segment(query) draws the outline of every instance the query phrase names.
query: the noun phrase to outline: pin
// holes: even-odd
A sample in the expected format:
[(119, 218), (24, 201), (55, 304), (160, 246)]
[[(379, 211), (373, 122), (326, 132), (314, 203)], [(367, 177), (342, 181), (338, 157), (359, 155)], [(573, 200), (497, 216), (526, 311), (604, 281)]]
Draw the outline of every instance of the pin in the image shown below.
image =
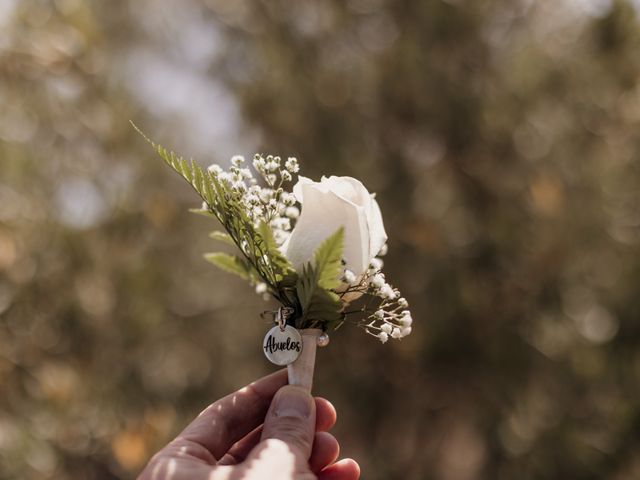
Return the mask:
[(326, 333), (321, 333), (317, 338), (317, 345), (320, 347), (326, 347), (329, 343), (330, 339), (328, 334)]

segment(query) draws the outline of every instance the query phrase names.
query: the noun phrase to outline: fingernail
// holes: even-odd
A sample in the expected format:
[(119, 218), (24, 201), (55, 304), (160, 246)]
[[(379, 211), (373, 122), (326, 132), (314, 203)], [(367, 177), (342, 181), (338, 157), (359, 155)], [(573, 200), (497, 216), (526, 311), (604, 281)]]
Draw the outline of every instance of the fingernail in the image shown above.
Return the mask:
[(292, 417), (307, 418), (310, 416), (312, 407), (313, 399), (306, 391), (298, 387), (290, 386), (285, 386), (278, 391), (275, 400), (275, 415), (279, 417)]

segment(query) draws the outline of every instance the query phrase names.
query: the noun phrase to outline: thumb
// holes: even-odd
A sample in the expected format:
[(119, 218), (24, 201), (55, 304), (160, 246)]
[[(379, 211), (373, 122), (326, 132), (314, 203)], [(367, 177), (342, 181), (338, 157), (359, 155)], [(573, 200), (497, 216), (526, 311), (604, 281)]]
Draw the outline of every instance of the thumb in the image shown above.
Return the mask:
[(281, 388), (274, 397), (264, 423), (261, 440), (274, 439), (280, 440), (287, 444), (298, 458), (306, 462), (310, 457), (315, 431), (316, 420), (315, 403), (314, 399), (303, 387), (287, 385)]

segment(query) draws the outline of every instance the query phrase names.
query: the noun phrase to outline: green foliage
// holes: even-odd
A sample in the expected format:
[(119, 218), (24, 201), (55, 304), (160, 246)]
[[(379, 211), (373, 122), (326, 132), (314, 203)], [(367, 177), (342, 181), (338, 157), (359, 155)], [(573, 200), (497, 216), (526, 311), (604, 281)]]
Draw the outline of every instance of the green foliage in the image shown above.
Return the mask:
[(198, 208), (200, 209), (195, 208), (191, 208), (190, 210), (189, 208), (189, 212), (211, 218), (215, 218), (215, 214), (213, 214), (210, 210), (206, 209)]
[[(291, 265), (278, 249), (269, 226), (263, 223), (256, 229), (247, 215), (245, 206), (241, 201), (242, 195), (227, 183), (219, 180), (216, 175), (207, 170), (203, 170), (194, 160), (189, 161), (149, 139), (136, 125), (132, 123), (135, 128), (169, 166), (186, 180), (203, 200), (207, 208), (190, 209), (194, 213), (218, 219), (227, 232), (212, 232), (212, 238), (238, 247), (245, 260), (224, 254), (207, 254), (207, 260), (226, 271), (238, 274), (252, 281), (264, 281), (279, 300), (289, 306), (293, 302), (292, 298), (280, 290), (291, 283), (291, 276), (295, 274)], [(286, 279), (285, 286), (279, 284)], [(256, 274), (249, 275), (250, 270)]]
[(319, 246), (314, 256), (314, 261), (304, 266), (302, 276), (298, 277), (291, 264), (278, 248), (271, 229), (266, 222), (261, 222), (256, 229), (249, 219), (237, 193), (225, 183), (218, 180), (212, 173), (202, 170), (195, 161), (188, 162), (174, 153), (153, 142), (134, 125), (137, 131), (153, 146), (155, 151), (178, 173), (190, 184), (207, 204), (210, 209), (194, 209), (193, 212), (207, 216), (215, 216), (223, 225), (228, 233), (215, 231), (210, 234), (211, 238), (238, 246), (246, 259), (224, 253), (210, 253), (205, 255), (206, 260), (223, 270), (254, 282), (260, 279), (267, 283), (275, 297), (286, 306), (299, 304), (302, 315), (298, 322), (299, 326), (321, 325), (325, 328), (341, 319), (341, 304), (338, 295), (332, 291), (340, 285), (341, 260), (344, 240), (344, 228), (339, 229)]
[(257, 231), (261, 249), (262, 252), (268, 257), (271, 270), (273, 271), (274, 277), (277, 283), (281, 282), (288, 276), (295, 274), (295, 272), (290, 262), (282, 253), (277, 246), (271, 228), (263, 221), (258, 227)]
[(213, 239), (232, 246), (236, 246), (231, 236), (226, 233), (219, 231), (212, 231), (209, 235), (209, 237)]
[(341, 262), (344, 240), (344, 229), (340, 228), (333, 234), (322, 242), (316, 251), (314, 257), (314, 262), (304, 265), (302, 275), (297, 279), (296, 290), (302, 313), (301, 322), (313, 322), (317, 321), (327, 325), (337, 322), (341, 319), (340, 309), (341, 305), (338, 295), (330, 290), (339, 287), (340, 281)]
[[(136, 130), (153, 148), (164, 161), (188, 182), (208, 205), (216, 204), (216, 200), (221, 200), (215, 196), (220, 191), (216, 188), (219, 184), (211, 172), (204, 170), (192, 159), (188, 161), (178, 155), (173, 151), (168, 150), (162, 146), (154, 142), (145, 134), (131, 121), (131, 124)], [(202, 213), (198, 210), (197, 213)]]
[[(254, 283), (261, 281), (265, 282), (273, 296), (285, 306), (294, 306), (301, 303), (297, 297), (297, 274), (288, 260), (280, 251), (273, 236), (273, 232), (266, 222), (262, 222), (256, 227), (248, 217), (241, 193), (233, 189), (227, 182), (221, 181), (212, 173), (201, 168), (194, 160), (188, 161), (149, 139), (136, 125), (131, 123), (167, 164), (187, 181), (203, 200), (207, 208), (191, 209), (193, 213), (217, 218), (228, 233), (216, 231), (210, 234), (211, 238), (237, 247), (244, 258), (223, 253), (211, 253), (204, 255), (207, 260), (223, 270), (240, 276)], [(320, 251), (320, 282), (312, 287), (329, 289), (334, 283), (330, 279), (337, 262), (333, 257), (335, 245), (329, 244)], [(334, 300), (333, 305), (334, 315), (328, 321), (333, 319), (339, 309), (339, 302), (327, 293), (326, 295), (317, 294), (313, 305), (306, 304), (308, 311), (316, 315), (319, 321), (328, 309), (329, 299)], [(337, 258), (338, 267), (341, 259)]]
[(317, 283), (319, 287), (328, 290), (337, 288), (340, 284), (340, 277), (342, 265), (341, 263), (344, 243), (344, 228), (341, 227), (332, 235), (323, 241), (314, 254), (315, 267), (317, 271)]
[(226, 272), (235, 274), (246, 280), (251, 280), (254, 275), (254, 269), (245, 261), (236, 256), (220, 252), (206, 253), (203, 257), (208, 261)]

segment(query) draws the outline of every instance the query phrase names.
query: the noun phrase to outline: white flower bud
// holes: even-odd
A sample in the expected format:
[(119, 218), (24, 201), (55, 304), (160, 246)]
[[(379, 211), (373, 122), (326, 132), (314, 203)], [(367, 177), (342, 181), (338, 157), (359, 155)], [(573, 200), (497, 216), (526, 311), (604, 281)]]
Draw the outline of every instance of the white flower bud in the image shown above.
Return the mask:
[(399, 321), (403, 326), (408, 327), (412, 325), (412, 320), (413, 322), (411, 315), (409, 311), (405, 310), (402, 316)]
[(384, 312), (381, 308), (374, 313), (375, 318), (382, 320), (384, 317)]
[(300, 216), (300, 212), (298, 208), (294, 206), (291, 206), (286, 208), (285, 213), (286, 216), (292, 219), (296, 219)]
[(340, 227), (344, 227), (343, 259), (346, 267), (358, 276), (366, 273), (371, 260), (387, 240), (379, 207), (370, 192), (356, 179), (349, 177), (323, 177), (319, 183), (300, 176), (297, 183), (292, 189), (297, 199), (303, 206), (301, 214), (284, 253), (296, 270), (301, 271), (304, 265), (312, 259), (315, 251), (323, 241)]
[(211, 172), (218, 176), (221, 181), (224, 181), (230, 183), (232, 182), (232, 178), (231, 174), (220, 169), (219, 172)]
[(370, 263), (371, 267), (374, 271), (378, 271), (382, 269), (383, 265), (383, 261), (379, 258), (376, 257), (372, 259)]
[(383, 274), (377, 274), (373, 276), (371, 280), (371, 284), (376, 288), (382, 288), (385, 284), (386, 286), (385, 279), (385, 278)]
[[(296, 203), (296, 199), (294, 195), (290, 193), (286, 192), (283, 192), (280, 198), (283, 203), (288, 206), (292, 206)], [(299, 215), (299, 209), (298, 211), (297, 209), (298, 213)]]
[(241, 155), (236, 155), (231, 158), (231, 162), (233, 166), (239, 167), (240, 165), (241, 164), (245, 162), (245, 158)]
[(403, 327), (401, 330), (402, 337), (408, 336), (411, 333), (412, 329), (410, 326), (405, 326), (407, 327)]
[(257, 171), (262, 172), (265, 170), (266, 166), (265, 160), (260, 156), (256, 155), (254, 159), (253, 164), (254, 167)]
[(402, 338), (403, 335), (402, 334), (401, 330), (398, 328), (393, 328), (391, 335), (392, 338), (397, 339)]
[(389, 337), (387, 333), (383, 332), (381, 332), (377, 334), (377, 337), (383, 344), (386, 343)]
[(393, 300), (396, 296), (396, 294), (392, 287), (389, 284), (385, 283), (380, 289), (379, 295), (383, 298)]
[(408, 307), (408, 303), (406, 299), (403, 297), (398, 300), (398, 305), (402, 308), (406, 308)]
[(264, 203), (268, 203), (271, 198), (272, 198), (273, 190), (266, 188), (264, 188), (260, 190), (259, 194), (260, 200)]
[(355, 274), (351, 271), (347, 269), (344, 272), (344, 280), (347, 284), (352, 285), (357, 281), (357, 278)]
[(381, 326), (381, 330), (385, 333), (387, 334), (391, 334), (393, 329), (393, 328), (390, 324), (386, 323)]
[(296, 158), (294, 157), (289, 157), (285, 163), (285, 167), (289, 172), (293, 173), (297, 173), (299, 170), (298, 162)]
[(222, 173), (224, 171), (223, 170), (220, 166), (220, 165), (213, 163), (215, 164), (211, 164), (208, 168), (208, 171), (214, 174), (214, 175), (218, 175)]

